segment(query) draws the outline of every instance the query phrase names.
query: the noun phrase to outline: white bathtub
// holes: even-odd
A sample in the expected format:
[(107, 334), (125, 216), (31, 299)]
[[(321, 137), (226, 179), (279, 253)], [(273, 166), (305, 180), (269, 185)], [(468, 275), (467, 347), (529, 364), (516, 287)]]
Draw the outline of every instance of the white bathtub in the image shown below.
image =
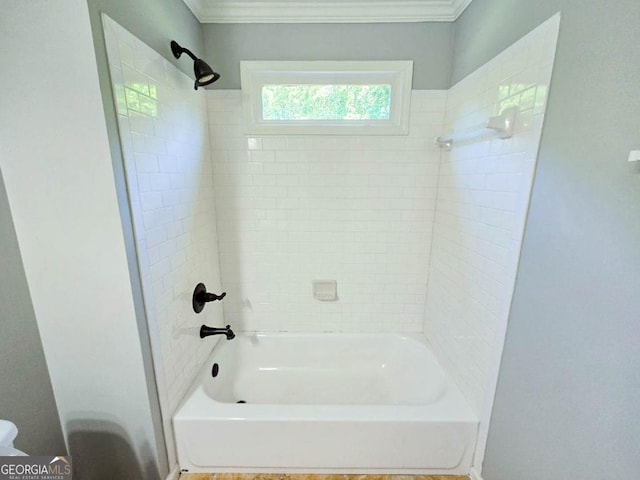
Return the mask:
[[(446, 377), (425, 341), (401, 335), (275, 334), (271, 335), (238, 336), (232, 341), (221, 340), (215, 348), (201, 375), (173, 418), (180, 468), (192, 472), (424, 473), (441, 474), (468, 474), (477, 432), (477, 420), (455, 385)], [(212, 378), (213, 363), (219, 366), (218, 376)]]

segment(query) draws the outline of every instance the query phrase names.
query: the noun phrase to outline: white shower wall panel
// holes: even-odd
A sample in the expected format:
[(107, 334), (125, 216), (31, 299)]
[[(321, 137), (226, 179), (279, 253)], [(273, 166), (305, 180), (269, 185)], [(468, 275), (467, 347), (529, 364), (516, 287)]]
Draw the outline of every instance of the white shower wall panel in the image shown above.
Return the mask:
[[(408, 136), (355, 136), (297, 135), (248, 136), (243, 133), (241, 91), (214, 91), (208, 91), (209, 119), (213, 159), (221, 268), (224, 288), (230, 292), (224, 303), (225, 320), (242, 331), (362, 332), (422, 332), (440, 153), (432, 139), (442, 133), (446, 91), (412, 91), (410, 129)], [(338, 302), (320, 302), (312, 298), (313, 279), (333, 279), (337, 280)]]
[(171, 416), (214, 346), (215, 339), (201, 340), (198, 333), (200, 324), (223, 325), (222, 306), (210, 303), (200, 316), (195, 314), (190, 303), (192, 292), (197, 282), (204, 282), (210, 291), (220, 292), (221, 286), (218, 259), (214, 194), (207, 122), (206, 96), (204, 91), (193, 91), (193, 81), (145, 44), (109, 18), (103, 16), (110, 70), (118, 117), (118, 122), (146, 313), (150, 332), (161, 407), (170, 456), (173, 458)]
[(452, 151), (444, 152), (440, 170), (425, 321), (425, 333), (445, 366), (462, 390), (481, 422), (478, 452), (482, 454), (495, 388), (516, 274), (552, 71), (559, 21), (558, 15), (546, 22), (450, 89), (448, 93), (446, 112), (446, 131), (463, 131), (486, 122), (489, 116), (500, 114), (504, 109), (515, 106), (518, 110), (513, 138), (503, 140), (495, 136), (453, 145)]

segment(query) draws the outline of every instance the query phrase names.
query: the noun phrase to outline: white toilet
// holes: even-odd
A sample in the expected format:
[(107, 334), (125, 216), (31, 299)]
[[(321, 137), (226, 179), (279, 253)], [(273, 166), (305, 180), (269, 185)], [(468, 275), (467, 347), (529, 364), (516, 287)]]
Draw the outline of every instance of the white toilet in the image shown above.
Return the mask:
[(26, 456), (27, 454), (17, 449), (13, 448), (13, 442), (19, 432), (16, 425), (9, 421), (0, 419), (0, 456)]

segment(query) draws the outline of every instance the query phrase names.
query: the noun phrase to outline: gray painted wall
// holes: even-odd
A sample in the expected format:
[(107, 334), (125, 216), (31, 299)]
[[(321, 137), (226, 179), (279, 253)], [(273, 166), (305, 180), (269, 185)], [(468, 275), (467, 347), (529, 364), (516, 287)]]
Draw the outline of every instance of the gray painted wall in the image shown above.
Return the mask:
[(456, 83), (517, 41), (525, 34), (532, 30), (559, 11), (560, 0), (537, 0), (533, 1), (511, 0), (474, 0), (456, 21), (454, 27), (454, 43), (451, 76), (451, 86)]
[(453, 23), (405, 23), (398, 24), (202, 24), (204, 40), (204, 58), (222, 77), (211, 88), (240, 89), (240, 74), (239, 61), (244, 60), (414, 60), (413, 89), (447, 89), (450, 83)]
[(484, 480), (517, 480), (636, 478), (640, 467), (640, 287), (640, 166), (626, 162), (630, 149), (640, 149), (640, 49), (637, 42), (640, 7), (638, 0), (537, 0), (475, 0), (456, 24), (455, 39), (454, 80), (461, 78), (560, 9), (562, 16), (557, 56), (521, 258), (483, 470)]
[(2, 277), (0, 285), (0, 383), (2, 390), (0, 397), (0, 417), (15, 422), (19, 429), (19, 434), (14, 445), (32, 455), (47, 455), (66, 454), (66, 448), (53, 392), (25, 274), (3, 179), (0, 172), (0, 270)]
[(175, 40), (183, 46), (190, 49), (197, 55), (201, 55), (203, 48), (202, 34), (200, 24), (185, 4), (180, 0), (87, 0), (88, 5), (100, 84), (119, 205), (121, 216), (139, 332), (145, 364), (146, 379), (156, 436), (156, 446), (157, 456), (160, 460), (159, 471), (164, 477), (172, 466), (168, 464), (157, 389), (153, 367), (148, 327), (147, 327), (138, 268), (132, 222), (130, 214), (126, 184), (115, 109), (103, 31), (101, 14), (105, 13), (154, 49), (188, 75), (193, 76), (193, 63), (187, 58), (175, 59), (170, 52), (170, 41)]

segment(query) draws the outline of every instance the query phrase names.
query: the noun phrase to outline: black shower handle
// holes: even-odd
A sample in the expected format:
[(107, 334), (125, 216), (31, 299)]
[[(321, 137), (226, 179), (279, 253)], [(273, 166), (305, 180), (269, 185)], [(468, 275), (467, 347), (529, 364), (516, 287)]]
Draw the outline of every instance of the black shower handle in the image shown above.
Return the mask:
[(192, 300), (192, 306), (195, 312), (195, 313), (199, 313), (203, 310), (206, 303), (214, 301), (218, 301), (222, 300), (226, 296), (226, 292), (219, 294), (211, 293), (207, 292), (206, 287), (203, 283), (198, 283), (195, 288), (193, 293)]
[(198, 295), (198, 301), (205, 303), (213, 301), (221, 300), (226, 296), (226, 292), (224, 292), (219, 295), (213, 293), (203, 292)]

